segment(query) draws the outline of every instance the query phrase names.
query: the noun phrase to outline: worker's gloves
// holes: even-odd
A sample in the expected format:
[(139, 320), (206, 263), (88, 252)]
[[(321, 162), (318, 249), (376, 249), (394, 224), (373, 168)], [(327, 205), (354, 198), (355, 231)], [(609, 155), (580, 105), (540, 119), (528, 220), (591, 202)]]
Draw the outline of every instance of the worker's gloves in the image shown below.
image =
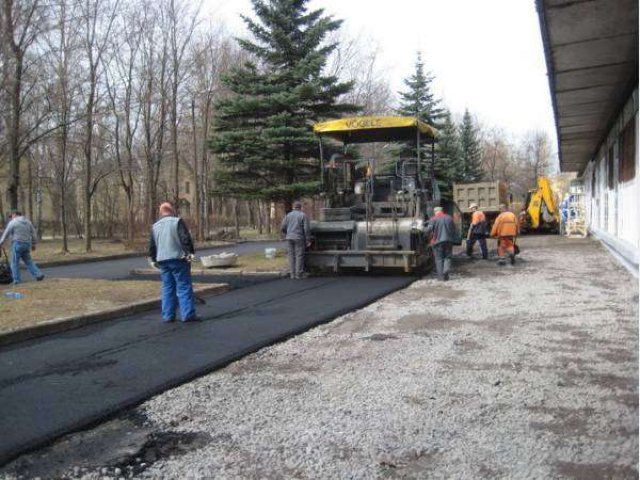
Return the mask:
[(159, 269), (159, 265), (158, 262), (154, 262), (149, 256), (147, 259), (147, 260), (150, 267), (157, 269)]

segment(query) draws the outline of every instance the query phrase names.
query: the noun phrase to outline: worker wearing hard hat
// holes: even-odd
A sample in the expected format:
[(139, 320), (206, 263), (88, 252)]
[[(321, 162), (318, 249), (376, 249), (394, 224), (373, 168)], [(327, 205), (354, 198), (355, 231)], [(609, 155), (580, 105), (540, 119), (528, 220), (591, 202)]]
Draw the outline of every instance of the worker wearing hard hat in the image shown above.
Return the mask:
[(487, 259), (488, 255), (486, 239), (489, 233), (488, 225), (485, 214), (479, 209), (477, 203), (472, 203), (469, 208), (473, 212), (472, 215), (471, 222), (467, 236), (466, 247), (466, 252), (467, 256), (472, 257), (473, 255), (473, 249), (476, 241), (478, 241), (483, 259)]
[(498, 264), (505, 265), (508, 256), (511, 264), (515, 264), (515, 256), (517, 252), (516, 240), (518, 233), (518, 223), (515, 214), (509, 211), (506, 205), (501, 205), (502, 213), (496, 218), (491, 233), (491, 237), (497, 238), (498, 255), (499, 257)]

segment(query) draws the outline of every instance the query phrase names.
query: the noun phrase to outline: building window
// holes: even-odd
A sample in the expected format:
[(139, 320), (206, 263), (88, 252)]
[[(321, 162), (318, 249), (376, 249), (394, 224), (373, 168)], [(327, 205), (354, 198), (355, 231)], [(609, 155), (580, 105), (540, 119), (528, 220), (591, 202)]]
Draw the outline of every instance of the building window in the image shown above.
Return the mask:
[(635, 148), (636, 141), (635, 136), (635, 121), (633, 118), (624, 128), (619, 138), (620, 163), (619, 170), (619, 182), (626, 182), (634, 179), (636, 174), (635, 169), (635, 157), (636, 153)]
[(190, 194), (190, 182), (188, 181), (186, 182), (185, 183), (185, 192), (186, 194)]

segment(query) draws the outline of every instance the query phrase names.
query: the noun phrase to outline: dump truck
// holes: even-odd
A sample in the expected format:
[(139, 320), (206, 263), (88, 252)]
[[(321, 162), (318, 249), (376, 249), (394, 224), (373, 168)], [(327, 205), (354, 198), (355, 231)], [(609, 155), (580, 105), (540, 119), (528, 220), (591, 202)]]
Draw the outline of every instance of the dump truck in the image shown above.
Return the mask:
[(467, 231), (471, 221), (472, 210), (469, 208), (473, 204), (477, 204), (479, 210), (483, 211), (490, 226), (493, 222), (500, 212), (500, 205), (511, 205), (511, 200), (507, 186), (504, 182), (495, 181), (493, 182), (454, 183), (453, 188), (453, 198), (462, 213), (462, 222), (465, 233)]
[[(327, 206), (322, 209), (319, 220), (310, 223), (312, 242), (305, 264), (314, 269), (330, 269), (336, 272), (346, 268), (364, 269), (401, 269), (407, 272), (429, 269), (433, 256), (425, 230), (435, 206), (442, 206), (446, 212), (452, 215), (460, 228), (461, 214), (453, 202), (443, 202), (433, 174), (435, 129), (414, 117), (372, 116), (346, 118), (318, 123), (313, 128), (319, 140), (322, 194)], [(384, 169), (377, 158), (352, 158), (348, 146), (380, 142), (388, 146), (393, 142), (416, 142), (416, 158), (396, 158), (385, 162)], [(324, 153), (330, 151), (326, 142), (342, 147), (341, 153), (333, 153), (327, 160)], [(421, 153), (426, 145), (431, 145), (431, 159), (423, 159)]]

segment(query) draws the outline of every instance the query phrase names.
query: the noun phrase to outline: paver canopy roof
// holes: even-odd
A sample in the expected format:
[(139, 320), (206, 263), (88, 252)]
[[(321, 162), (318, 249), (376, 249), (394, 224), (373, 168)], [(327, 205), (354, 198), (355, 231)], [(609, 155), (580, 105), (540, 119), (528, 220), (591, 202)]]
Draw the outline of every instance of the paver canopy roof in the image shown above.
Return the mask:
[(353, 117), (327, 121), (315, 124), (313, 129), (316, 134), (329, 137), (345, 143), (361, 143), (415, 140), (419, 130), (421, 137), (433, 141), (437, 133), (436, 129), (414, 117), (386, 116), (364, 116), (362, 117)]

